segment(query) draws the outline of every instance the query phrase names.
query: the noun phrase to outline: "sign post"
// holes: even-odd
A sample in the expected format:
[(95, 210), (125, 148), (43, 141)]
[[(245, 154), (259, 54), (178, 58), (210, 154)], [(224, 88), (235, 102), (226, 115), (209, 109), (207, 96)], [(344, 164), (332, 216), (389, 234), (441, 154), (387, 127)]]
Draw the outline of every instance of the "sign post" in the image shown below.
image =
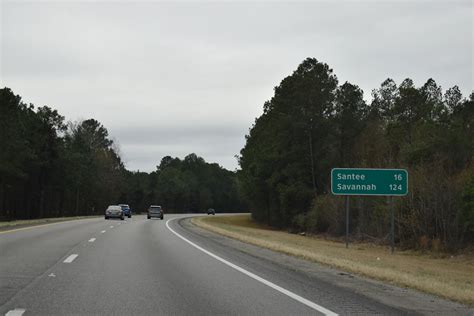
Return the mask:
[(331, 190), (332, 194), (345, 196), (346, 216), (346, 248), (348, 248), (349, 232), (349, 195), (374, 196), (389, 196), (389, 201), (391, 216), (391, 232), (390, 234), (391, 252), (394, 253), (394, 219), (393, 196), (405, 196), (408, 192), (408, 172), (404, 169), (380, 169), (358, 168), (334, 168), (331, 172)]
[(393, 196), (390, 196), (389, 198), (389, 202), (391, 214), (391, 252), (393, 255), (394, 251), (394, 238), (395, 240), (394, 233), (395, 235), (394, 228), (394, 213), (393, 200)]
[(348, 248), (349, 240), (349, 217), (350, 219), (349, 212), (349, 196), (347, 195), (345, 196), (346, 214), (346, 248)]

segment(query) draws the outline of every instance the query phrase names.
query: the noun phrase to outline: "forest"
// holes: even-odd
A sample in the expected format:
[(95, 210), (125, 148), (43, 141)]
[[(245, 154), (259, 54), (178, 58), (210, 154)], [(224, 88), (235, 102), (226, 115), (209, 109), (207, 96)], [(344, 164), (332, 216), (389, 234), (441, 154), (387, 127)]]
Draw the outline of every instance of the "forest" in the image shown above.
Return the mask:
[[(282, 80), (274, 90), (274, 96), (263, 104), (263, 114), (256, 119), (246, 138), (246, 143), (240, 154), (238, 178), (241, 191), (255, 220), (270, 226), (295, 232), (303, 232), (341, 236), (345, 233), (345, 217), (344, 198), (330, 194), (330, 173), (332, 168), (403, 168), (409, 171), (409, 192), (407, 196), (394, 198), (395, 208), (396, 241), (400, 246), (439, 249), (453, 249), (473, 244), (474, 238), (474, 94), (464, 98), (458, 87), (454, 86), (444, 91), (433, 79), (429, 79), (420, 87), (416, 87), (411, 79), (407, 78), (398, 84), (389, 78), (373, 91), (371, 101), (365, 102), (363, 92), (357, 85), (347, 82), (340, 84), (335, 73), (328, 65), (313, 58), (308, 58), (302, 62), (292, 74)], [(350, 210), (350, 234), (353, 239), (387, 242), (389, 236), (390, 220), (389, 204), (386, 197), (351, 197)]]
[[(240, 169), (233, 173), (192, 153), (182, 159), (166, 156), (157, 163), (156, 170), (150, 173), (127, 170), (106, 128), (93, 118), (77, 122), (68, 121), (55, 110), (47, 106), (38, 107), (26, 103), (8, 87), (0, 91), (0, 220), (6, 220), (102, 214), (108, 204), (129, 203), (135, 212), (143, 212), (151, 204), (161, 204), (166, 212), (185, 213), (201, 212), (211, 207), (220, 212), (250, 212), (256, 221), (274, 228), (297, 232), (342, 236), (345, 231), (344, 198), (330, 194), (330, 173), (332, 168), (404, 168), (409, 172), (409, 192), (407, 196), (394, 198), (396, 234), (396, 241), (400, 246), (439, 249), (454, 249), (471, 245), (474, 241), (474, 94), (464, 97), (457, 85), (444, 90), (431, 78), (418, 88), (409, 77), (398, 84), (389, 78), (372, 91), (370, 102), (366, 101), (360, 87), (348, 82), (340, 83), (329, 65), (308, 57), (274, 89), (274, 96), (263, 104), (263, 113), (250, 128), (244, 146), (237, 157)], [(350, 197), (350, 234), (353, 239), (385, 242), (389, 239), (390, 211), (387, 197)]]
[(107, 205), (122, 203), (130, 204), (133, 212), (145, 212), (150, 204), (160, 204), (167, 213), (190, 213), (201, 212), (212, 207), (218, 212), (230, 212), (241, 211), (243, 206), (238, 193), (236, 174), (193, 154), (187, 155), (183, 160), (166, 156), (159, 161), (155, 171), (149, 173), (129, 171), (124, 167), (118, 149), (110, 138), (107, 129), (95, 119), (89, 119), (78, 122), (68, 122), (55, 110), (46, 106), (36, 107), (32, 104), (27, 104), (9, 88), (2, 88), (0, 92), (0, 197), (0, 220), (27, 219), (50, 217), (78, 216), (103, 214)]

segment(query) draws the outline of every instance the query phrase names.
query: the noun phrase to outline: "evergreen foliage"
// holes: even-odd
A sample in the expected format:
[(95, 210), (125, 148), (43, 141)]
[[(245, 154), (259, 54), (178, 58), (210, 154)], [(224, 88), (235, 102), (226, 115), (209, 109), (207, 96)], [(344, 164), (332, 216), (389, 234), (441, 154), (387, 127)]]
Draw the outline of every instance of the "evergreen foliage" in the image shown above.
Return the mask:
[[(458, 247), (460, 243), (474, 242), (472, 219), (472, 187), (474, 143), (474, 112), (473, 95), (468, 99), (463, 98), (457, 85), (449, 89), (443, 95), (441, 87), (431, 78), (419, 88), (408, 78), (398, 85), (390, 77), (372, 92), (372, 101), (368, 105), (359, 86), (346, 82), (339, 86), (336, 76), (327, 64), (308, 58), (276, 87), (274, 97), (264, 104), (264, 112), (251, 127), (239, 159), (241, 170), (238, 175), (240, 187), (255, 220), (280, 228), (285, 227), (293, 231), (309, 231), (315, 233), (343, 234), (345, 217), (342, 199), (330, 195), (330, 169), (336, 167), (404, 168), (409, 170), (409, 196), (396, 199), (397, 242), (409, 246), (419, 246), (419, 239), (439, 240), (448, 248)], [(386, 238), (389, 226), (387, 199), (382, 198), (352, 197), (351, 202), (351, 224), (353, 237), (367, 237)]]

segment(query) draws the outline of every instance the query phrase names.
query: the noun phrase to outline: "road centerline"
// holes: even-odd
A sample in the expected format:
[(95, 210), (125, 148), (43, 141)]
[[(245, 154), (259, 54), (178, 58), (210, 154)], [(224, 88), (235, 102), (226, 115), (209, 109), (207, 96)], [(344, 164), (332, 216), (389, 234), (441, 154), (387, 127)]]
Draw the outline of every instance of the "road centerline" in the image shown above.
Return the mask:
[(336, 316), (338, 314), (322, 306), (317, 304), (294, 293), (267, 280), (239, 266), (228, 261), (205, 249), (184, 237), (172, 229), (169, 225), (170, 222), (176, 219), (176, 218), (167, 221), (166, 226), (170, 231), (178, 237), (192, 246), (208, 255), (217, 260), (238, 271), (263, 284), (303, 304), (317, 311), (326, 315)]

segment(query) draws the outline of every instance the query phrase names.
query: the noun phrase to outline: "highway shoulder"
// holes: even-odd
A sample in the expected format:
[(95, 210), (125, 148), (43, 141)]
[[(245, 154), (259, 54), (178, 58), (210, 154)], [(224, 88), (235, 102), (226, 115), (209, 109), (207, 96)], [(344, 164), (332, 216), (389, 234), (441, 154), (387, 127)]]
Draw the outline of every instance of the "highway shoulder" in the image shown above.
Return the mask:
[(329, 299), (328, 305), (334, 302), (331, 296), (349, 298), (350, 303), (337, 302), (349, 309), (338, 311), (342, 313), (355, 313), (349, 308), (358, 308), (352, 303), (356, 301), (363, 305), (388, 309), (384, 313), (398, 311), (398, 313), (440, 315), (452, 314), (461, 315), (472, 315), (474, 310), (470, 307), (411, 289), (401, 288), (393, 285), (351, 274), (332, 268), (277, 252), (241, 242), (203, 229), (194, 225), (189, 218), (176, 219), (174, 227), (182, 234), (188, 237), (206, 249), (213, 252), (230, 261), (237, 261), (256, 273), (276, 281), (280, 285), (290, 284), (294, 288), (299, 288), (303, 291), (309, 292), (324, 289), (327, 295), (317, 298), (321, 300)]

